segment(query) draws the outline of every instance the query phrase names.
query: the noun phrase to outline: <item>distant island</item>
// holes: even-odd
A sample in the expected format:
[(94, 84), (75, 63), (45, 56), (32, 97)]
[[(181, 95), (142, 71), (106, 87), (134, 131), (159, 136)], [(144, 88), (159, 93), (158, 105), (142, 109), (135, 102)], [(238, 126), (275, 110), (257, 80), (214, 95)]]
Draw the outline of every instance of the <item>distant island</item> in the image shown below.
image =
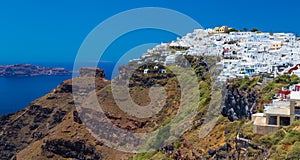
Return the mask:
[(16, 77), (16, 76), (20, 77), (24, 77), (43, 76), (63, 76), (70, 75), (73, 73), (63, 68), (56, 68), (44, 67), (28, 64), (14, 64), (12, 65), (6, 65), (0, 66), (0, 77)]

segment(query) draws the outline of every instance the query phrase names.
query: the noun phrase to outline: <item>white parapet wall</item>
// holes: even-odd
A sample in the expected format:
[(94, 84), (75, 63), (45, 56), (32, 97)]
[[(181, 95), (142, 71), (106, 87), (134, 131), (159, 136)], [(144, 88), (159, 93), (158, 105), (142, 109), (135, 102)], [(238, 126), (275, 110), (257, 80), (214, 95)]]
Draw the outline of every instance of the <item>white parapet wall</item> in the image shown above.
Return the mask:
[(291, 91), (290, 99), (293, 100), (300, 100), (300, 92), (293, 91), (292, 93)]

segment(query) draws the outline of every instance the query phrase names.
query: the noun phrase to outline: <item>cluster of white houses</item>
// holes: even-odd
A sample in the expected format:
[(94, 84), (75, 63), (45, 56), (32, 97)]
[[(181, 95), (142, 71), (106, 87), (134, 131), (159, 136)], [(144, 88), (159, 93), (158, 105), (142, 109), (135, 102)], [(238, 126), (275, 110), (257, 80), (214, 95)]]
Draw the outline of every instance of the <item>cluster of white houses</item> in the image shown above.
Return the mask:
[[(294, 34), (290, 33), (273, 33), (251, 32), (233, 32), (227, 33), (229, 28), (225, 26), (213, 29), (196, 29), (193, 33), (189, 33), (185, 36), (170, 43), (163, 43), (150, 50), (143, 56), (139, 59), (134, 59), (140, 63), (149, 61), (167, 65), (175, 62), (178, 56), (187, 54), (190, 55), (209, 55), (222, 57), (222, 61), (218, 63), (218, 67), (222, 70), (221, 74), (218, 79), (220, 81), (225, 81), (229, 78), (242, 78), (246, 76), (256, 75), (262, 73), (267, 73), (272, 74), (276, 77), (278, 75), (288, 73), (291, 69), (296, 67), (297, 63), (295, 62), (300, 62), (300, 42)], [(300, 66), (298, 70), (293, 70), (292, 74), (300, 75)]]
[[(231, 29), (223, 25), (223, 27), (212, 29), (196, 29), (193, 33), (189, 33), (185, 36), (170, 43), (163, 43), (148, 51), (145, 55), (138, 59), (132, 60), (140, 64), (147, 62), (153, 62), (166, 65), (175, 63), (177, 57), (183, 55), (205, 56), (204, 55), (220, 57), (221, 61), (217, 65), (222, 72), (218, 78), (218, 82), (224, 82), (230, 78), (242, 78), (246, 76), (254, 76), (262, 73), (266, 73), (275, 77), (284, 74), (294, 74), (300, 77), (300, 39), (291, 33), (273, 33), (251, 32), (243, 32), (239, 31), (233, 32), (227, 32)], [(300, 84), (291, 86), (289, 89), (283, 89), (278, 92), (278, 99), (273, 101), (273, 103), (265, 106), (264, 113), (253, 114), (252, 118), (254, 125), (254, 133), (261, 134), (265, 134), (279, 129), (284, 126), (288, 126), (296, 120), (300, 120)], [(144, 74), (148, 73), (149, 69), (145, 69)], [(166, 73), (165, 70), (160, 73)]]

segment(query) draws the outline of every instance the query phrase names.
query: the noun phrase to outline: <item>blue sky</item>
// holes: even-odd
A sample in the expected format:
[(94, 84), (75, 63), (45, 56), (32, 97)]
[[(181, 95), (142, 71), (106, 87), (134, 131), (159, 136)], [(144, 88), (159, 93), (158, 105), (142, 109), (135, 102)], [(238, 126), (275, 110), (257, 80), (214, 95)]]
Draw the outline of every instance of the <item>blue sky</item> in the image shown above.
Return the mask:
[[(106, 19), (120, 12), (135, 8), (144, 7), (163, 7), (179, 11), (191, 17), (200, 23), (204, 28), (225, 25), (240, 29), (245, 27), (250, 29), (255, 27), (263, 31), (278, 32), (292, 32), (300, 35), (299, 7), (300, 3), (298, 0), (281, 1), (277, 0), (255, 0), (249, 1), (233, 0), (229, 1), (209, 0), (140, 0), (92, 0), (88, 1), (78, 0), (11, 0), (9, 1), (0, 1), (0, 47), (0, 62), (5, 63), (20, 63), (43, 62), (73, 62), (83, 40), (93, 28)], [(167, 42), (175, 38), (175, 35), (145, 32), (141, 42)], [(107, 59), (117, 52), (122, 52), (139, 43), (134, 41), (129, 45), (125, 43), (130, 37), (126, 40), (120, 41), (118, 45), (113, 45), (111, 51), (107, 53)], [(139, 37), (144, 34), (140, 33)]]

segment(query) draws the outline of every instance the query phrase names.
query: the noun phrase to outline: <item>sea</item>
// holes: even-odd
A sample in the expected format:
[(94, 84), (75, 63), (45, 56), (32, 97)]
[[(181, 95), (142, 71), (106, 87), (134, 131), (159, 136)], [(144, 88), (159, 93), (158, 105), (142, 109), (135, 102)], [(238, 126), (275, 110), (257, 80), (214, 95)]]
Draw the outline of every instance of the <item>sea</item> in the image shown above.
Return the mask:
[[(8, 78), (4, 77), (0, 77), (0, 116), (3, 115), (13, 113), (18, 111), (28, 106), (32, 101), (41, 97), (48, 93), (59, 85), (64, 81), (72, 78), (72, 75), (68, 76), (47, 76), (25, 77), (10, 77)], [(105, 70), (106, 78), (110, 80), (112, 77), (113, 68), (115, 67), (115, 64), (111, 62), (107, 62), (103, 63), (99, 63), (98, 67)], [(30, 63), (30, 64), (48, 67), (62, 67), (68, 70), (73, 70), (73, 63), (53, 63), (49, 64), (43, 63)], [(1, 65), (7, 65), (5, 64), (0, 64)]]

